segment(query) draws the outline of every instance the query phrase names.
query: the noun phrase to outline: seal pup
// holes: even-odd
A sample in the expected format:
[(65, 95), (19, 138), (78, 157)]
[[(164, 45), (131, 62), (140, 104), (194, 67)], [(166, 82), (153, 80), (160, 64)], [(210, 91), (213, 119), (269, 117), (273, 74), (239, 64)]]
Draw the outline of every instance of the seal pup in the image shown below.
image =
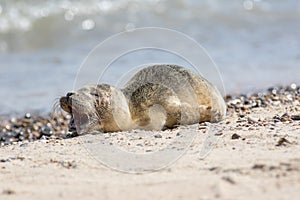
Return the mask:
[(140, 70), (125, 84), (124, 88), (119, 89), (107, 84), (96, 84), (88, 85), (75, 92), (70, 92), (60, 98), (60, 105), (62, 109), (72, 115), (75, 123), (71, 123), (71, 126), (75, 125), (85, 132), (94, 131), (110, 132), (123, 131), (134, 129), (153, 130), (160, 130), (164, 128), (172, 128), (179, 125), (185, 125), (208, 121), (209, 122), (218, 122), (224, 119), (226, 114), (226, 105), (220, 93), (215, 86), (202, 77), (182, 67), (175, 65), (152, 65)]

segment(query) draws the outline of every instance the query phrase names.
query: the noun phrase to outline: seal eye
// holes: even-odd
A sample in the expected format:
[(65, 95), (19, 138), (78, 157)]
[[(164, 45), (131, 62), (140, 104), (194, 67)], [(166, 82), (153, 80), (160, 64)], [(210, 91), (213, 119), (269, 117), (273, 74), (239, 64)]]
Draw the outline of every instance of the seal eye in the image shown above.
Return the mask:
[(91, 95), (98, 97), (99, 97), (99, 94), (95, 93), (91, 93)]

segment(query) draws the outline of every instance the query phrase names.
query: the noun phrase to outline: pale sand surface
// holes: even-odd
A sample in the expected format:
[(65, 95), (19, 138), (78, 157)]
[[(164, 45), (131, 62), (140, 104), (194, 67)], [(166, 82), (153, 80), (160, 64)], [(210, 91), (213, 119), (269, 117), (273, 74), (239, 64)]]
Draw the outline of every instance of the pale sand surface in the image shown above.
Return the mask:
[[(22, 145), (16, 144), (0, 147), (0, 199), (133, 199), (300, 199), (300, 120), (274, 123), (272, 118), (277, 114), (281, 116), (286, 112), (290, 115), (300, 113), (300, 105), (289, 106), (279, 105), (265, 108), (254, 108), (243, 118), (239, 118), (237, 112), (230, 112), (224, 123), (224, 130), (219, 133), (219, 140), (216, 146), (204, 160), (199, 159), (199, 154), (207, 133), (206, 129), (198, 130), (198, 125), (190, 126), (191, 131), (197, 131), (197, 136), (185, 155), (172, 165), (162, 170), (156, 172), (143, 174), (129, 174), (115, 171), (102, 165), (92, 157), (82, 143), (82, 136), (69, 139), (51, 140), (39, 140)], [(167, 141), (165, 134), (169, 134), (175, 138), (174, 134), (165, 131), (156, 133), (162, 135), (162, 138), (152, 138), (160, 142), (150, 148), (156, 148), (163, 141)], [(248, 117), (255, 119), (261, 118), (259, 122), (248, 123)], [(278, 142), (283, 138), (288, 141), (278, 146)], [(233, 134), (237, 134), (242, 137), (236, 139), (232, 139)], [(135, 146), (138, 141), (132, 140), (130, 146)], [(112, 138), (121, 137), (114, 134)]]

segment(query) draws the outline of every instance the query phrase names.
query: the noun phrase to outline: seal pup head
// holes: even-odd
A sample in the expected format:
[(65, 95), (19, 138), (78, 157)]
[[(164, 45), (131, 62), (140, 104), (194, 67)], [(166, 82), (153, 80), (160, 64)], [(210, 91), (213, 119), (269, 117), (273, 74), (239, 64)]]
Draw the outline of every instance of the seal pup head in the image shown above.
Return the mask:
[(70, 125), (70, 129), (76, 129), (81, 134), (96, 131), (108, 132), (112, 132), (131, 129), (130, 114), (126, 99), (122, 92), (116, 88), (107, 84), (94, 84), (92, 85), (88, 85), (82, 88), (75, 92), (69, 92), (64, 96), (60, 98), (60, 105), (63, 110), (69, 113), (73, 116), (73, 121)]

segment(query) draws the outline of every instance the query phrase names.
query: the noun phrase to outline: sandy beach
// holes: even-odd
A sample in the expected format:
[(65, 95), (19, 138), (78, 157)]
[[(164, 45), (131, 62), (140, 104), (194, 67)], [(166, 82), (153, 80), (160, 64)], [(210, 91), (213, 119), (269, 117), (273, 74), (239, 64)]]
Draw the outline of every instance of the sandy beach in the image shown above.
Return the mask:
[[(300, 147), (299, 143), (300, 123), (300, 115), (299, 91), (277, 93), (272, 90), (261, 98), (259, 94), (249, 96), (227, 97), (228, 112), (226, 120), (221, 123), (223, 129), (214, 135), (219, 138), (211, 153), (204, 159), (200, 159), (200, 151), (211, 126), (207, 123), (188, 126), (188, 130), (197, 132), (195, 139), (186, 152), (177, 162), (159, 171), (139, 174), (131, 174), (117, 171), (103, 165), (91, 156), (83, 142), (83, 136), (66, 139), (55, 137), (42, 137), (31, 142), (26, 140), (4, 145), (0, 148), (0, 180), (0, 199), (140, 199), (298, 199), (300, 194)], [(136, 151), (148, 149), (152, 150), (175, 138), (178, 129), (154, 132), (149, 138), (130, 139), (130, 134), (125, 138), (124, 133), (114, 133), (106, 136), (112, 141), (112, 145), (119, 145), (128, 150)], [(140, 145), (144, 139), (152, 142), (145, 142)], [(261, 105), (254, 104), (261, 101)], [(125, 141), (129, 139), (131, 144)], [(136, 131), (137, 135), (142, 132)]]
[[(74, 0), (56, 1), (52, 0), (10, 1), (0, 0), (0, 185), (0, 200), (81, 199), (195, 199), (199, 200), (224, 199), (281, 199), (293, 200), (300, 199), (300, 41), (299, 36), (300, 0), (271, 1), (263, 0), (222, 1), (218, 0), (90, 0), (86, 1)], [(125, 87), (130, 79), (141, 68), (154, 64), (179, 65), (201, 76), (218, 88), (227, 105), (226, 119), (218, 123), (204, 123), (181, 126), (161, 131), (150, 131), (134, 130), (121, 132), (76, 134), (76, 111), (69, 115), (60, 111), (60, 98), (89, 84), (108, 84), (120, 89)], [(175, 85), (168, 76), (158, 76), (164, 78), (176, 91), (179, 86), (185, 86), (181, 80)], [(91, 118), (86, 114), (78, 116), (85, 126)], [(189, 89), (185, 87), (179, 90), (190, 100)], [(121, 119), (122, 125), (128, 125), (123, 120), (132, 118), (132, 114)], [(94, 118), (90, 125), (98, 125), (98, 117)], [(193, 116), (189, 114), (181, 118), (185, 120)], [(99, 96), (96, 92), (88, 95)]]

